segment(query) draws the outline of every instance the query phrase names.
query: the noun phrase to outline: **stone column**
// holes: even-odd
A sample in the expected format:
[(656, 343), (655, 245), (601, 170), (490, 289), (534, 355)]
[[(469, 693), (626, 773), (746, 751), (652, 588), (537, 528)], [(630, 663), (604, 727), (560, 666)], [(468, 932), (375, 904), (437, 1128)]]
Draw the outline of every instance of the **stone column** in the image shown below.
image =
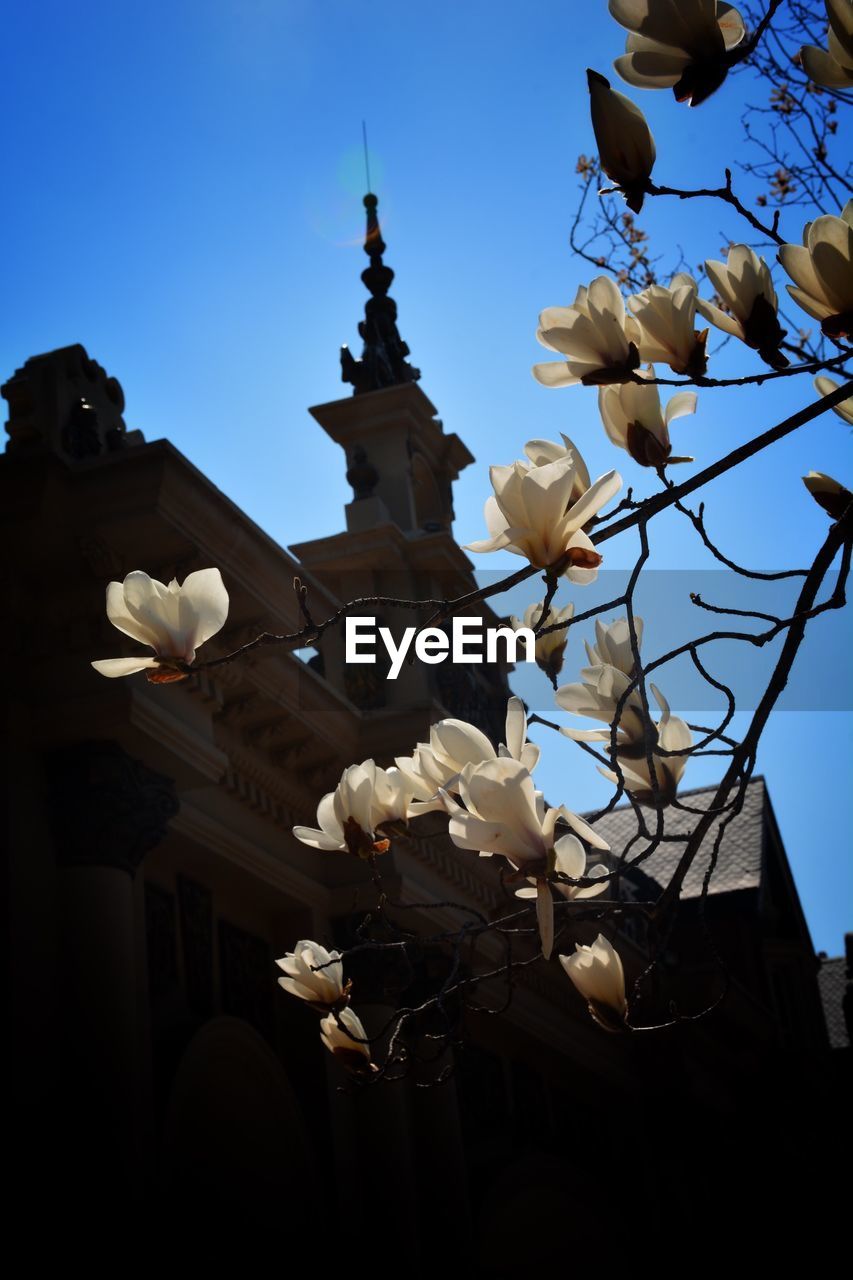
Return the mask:
[(59, 1121), (63, 1185), (97, 1205), (113, 1204), (127, 1209), (137, 1199), (144, 1180), (150, 1121), (145, 1068), (145, 1044), (139, 1017), (139, 988), (145, 976), (138, 973), (133, 878), (146, 853), (161, 840), (178, 807), (174, 783), (131, 757), (114, 741), (81, 743), (49, 757), (51, 803), (58, 870), (60, 1058)]

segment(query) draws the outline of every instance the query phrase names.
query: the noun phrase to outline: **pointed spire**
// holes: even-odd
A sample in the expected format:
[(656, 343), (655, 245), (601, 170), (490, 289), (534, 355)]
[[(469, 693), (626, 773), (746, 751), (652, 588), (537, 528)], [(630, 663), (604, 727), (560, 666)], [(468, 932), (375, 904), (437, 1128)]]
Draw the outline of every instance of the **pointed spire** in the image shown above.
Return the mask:
[(371, 295), (365, 305), (365, 318), (358, 327), (363, 343), (362, 358), (356, 361), (345, 344), (341, 350), (342, 381), (352, 384), (355, 394), (420, 380), (420, 372), (405, 360), (411, 351), (401, 338), (396, 325), (397, 308), (388, 291), (394, 278), (394, 271), (383, 263), (385, 248), (377, 214), (378, 197), (368, 191), (363, 202), (368, 214), (364, 250), (369, 258), (369, 264), (360, 277)]

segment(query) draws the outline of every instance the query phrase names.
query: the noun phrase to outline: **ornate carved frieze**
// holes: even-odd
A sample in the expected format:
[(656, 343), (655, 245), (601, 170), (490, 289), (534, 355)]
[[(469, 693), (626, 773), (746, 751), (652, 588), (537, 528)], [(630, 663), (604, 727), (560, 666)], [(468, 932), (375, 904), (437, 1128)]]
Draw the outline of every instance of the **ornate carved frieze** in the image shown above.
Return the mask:
[(263, 695), (256, 689), (242, 690), (239, 695), (227, 698), (218, 718), (219, 722), (231, 728), (241, 728), (257, 716), (265, 701)]
[(431, 868), (456, 891), (461, 890), (469, 900), (473, 900), (489, 912), (495, 910), (504, 899), (499, 887), (475, 872), (480, 870), (479, 860), (460, 856), (459, 850), (451, 841), (446, 832), (435, 831), (422, 833), (410, 827), (409, 834), (403, 839), (417, 858)]

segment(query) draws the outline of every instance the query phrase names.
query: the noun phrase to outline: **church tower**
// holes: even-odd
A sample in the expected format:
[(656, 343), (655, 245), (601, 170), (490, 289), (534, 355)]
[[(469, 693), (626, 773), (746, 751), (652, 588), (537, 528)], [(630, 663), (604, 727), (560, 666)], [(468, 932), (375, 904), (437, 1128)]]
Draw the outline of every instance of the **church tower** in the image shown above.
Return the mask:
[[(476, 590), (472, 564), (452, 536), (454, 480), (475, 459), (457, 434), (446, 432), (434, 406), (419, 385), (420, 371), (408, 363), (410, 352), (397, 327), (397, 306), (389, 291), (395, 274), (387, 264), (374, 193), (363, 197), (367, 216), (364, 249), (370, 262), (360, 276), (369, 293), (359, 331), (363, 346), (360, 360), (345, 345), (341, 351), (342, 380), (352, 386), (352, 395), (310, 408), (313, 418), (344, 451), (353, 498), (346, 506), (346, 532), (296, 545), (290, 548), (309, 571), (342, 600), (365, 597), (436, 601), (430, 609), (416, 611), (398, 606), (366, 605), (363, 612), (391, 628), (397, 639), (405, 626), (424, 625), (442, 602)], [(508, 693), (505, 670), (494, 666), (425, 665), (419, 662), (404, 667), (396, 681), (387, 680), (380, 660), (375, 666), (344, 664), (342, 634), (324, 637), (322, 659), (327, 680), (343, 683), (342, 691), (364, 711), (382, 712), (380, 736), (397, 738), (386, 718), (399, 718), (407, 741), (423, 738), (429, 723), (448, 714), (471, 720), (500, 741)], [(490, 626), (498, 621), (486, 604), (479, 604), (472, 611)]]

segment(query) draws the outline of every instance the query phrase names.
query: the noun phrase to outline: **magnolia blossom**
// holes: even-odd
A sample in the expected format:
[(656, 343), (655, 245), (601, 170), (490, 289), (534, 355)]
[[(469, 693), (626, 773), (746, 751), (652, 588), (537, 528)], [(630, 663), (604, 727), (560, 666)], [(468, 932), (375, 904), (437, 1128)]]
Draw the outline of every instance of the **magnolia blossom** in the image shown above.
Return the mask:
[(708, 330), (696, 331), (695, 326), (697, 287), (695, 280), (687, 273), (676, 273), (668, 287), (655, 284), (628, 299), (628, 303), (639, 324), (639, 353), (644, 362), (668, 364), (674, 372), (694, 377), (704, 374), (707, 364), (705, 349)]
[(811, 470), (802, 480), (816, 501), (834, 520), (841, 519), (853, 497), (851, 491), (826, 474)]
[(740, 13), (722, 0), (609, 0), (609, 10), (616, 21), (629, 30), (625, 55), (616, 60), (614, 65), (621, 78), (638, 87), (657, 89), (672, 88), (677, 101), (697, 106), (720, 87), (735, 59), (732, 53), (745, 37), (745, 27)]
[[(568, 624), (574, 615), (574, 602), (569, 602), (562, 610), (551, 606), (547, 617), (542, 625), (547, 628), (567, 624), (560, 630), (549, 630), (535, 638), (535, 658), (537, 666), (551, 679), (555, 680), (562, 667), (568, 636)], [(522, 619), (512, 614), (509, 620), (513, 629), (527, 628), (535, 631), (536, 626), (543, 614), (544, 601), (528, 606)]]
[[(554, 889), (568, 900), (583, 899), (598, 896), (606, 890), (609, 879), (609, 869), (605, 864), (599, 863), (587, 869), (587, 854), (583, 846), (576, 836), (568, 834), (561, 837), (555, 844), (554, 871), (572, 880), (595, 879), (601, 883), (588, 885), (573, 884), (557, 880), (551, 882)], [(516, 891), (516, 896), (523, 899), (529, 899), (537, 897), (537, 888), (524, 886)], [(535, 880), (531, 880), (531, 884), (535, 885)]]
[(568, 455), (538, 467), (518, 461), (508, 466), (492, 466), (489, 473), (495, 494), (485, 503), (485, 520), (491, 536), (488, 540), (470, 544), (465, 548), (474, 552), (491, 552), (504, 549), (526, 557), (535, 567), (559, 571), (575, 583), (584, 584), (594, 580), (601, 557), (582, 528), (620, 489), (622, 481), (618, 472), (611, 471), (600, 477), (574, 501), (572, 495), (576, 491), (577, 469), (572, 456)]
[(405, 821), (412, 792), (404, 775), (397, 768), (381, 769), (370, 759), (345, 769), (337, 788), (323, 796), (317, 810), (318, 830), (298, 825), (292, 829), (295, 837), (307, 845), (324, 850), (347, 852), (366, 859), (389, 849), (389, 840), (378, 835), (378, 829), (382, 824), (393, 821)]
[(563, 838), (555, 839), (556, 821), (562, 817), (574, 831), (596, 848), (607, 849), (607, 845), (584, 820), (564, 808), (545, 809), (543, 796), (536, 791), (530, 773), (516, 760), (503, 758), (464, 770), (459, 779), (459, 794), (466, 808), (462, 808), (449, 796), (444, 796), (450, 816), (449, 833), (457, 847), (491, 855), (502, 854), (517, 871), (537, 882), (537, 914), (544, 955), (549, 958), (553, 941), (553, 900), (547, 877), (553, 873)]
[(640, 362), (637, 346), (639, 331), (637, 324), (626, 312), (623, 298), (615, 283), (607, 276), (599, 276), (588, 286), (580, 286), (572, 306), (546, 308), (540, 315), (536, 338), (545, 347), (569, 358), (565, 361), (533, 365), (533, 376), (543, 385), (553, 387), (577, 384), (592, 385), (625, 381)]
[(227, 619), (229, 600), (218, 567), (189, 573), (181, 587), (174, 578), (167, 586), (141, 571), (130, 572), (121, 583), (112, 581), (106, 589), (106, 609), (108, 618), (118, 630), (154, 650), (156, 656), (97, 660), (91, 664), (100, 674), (110, 677), (123, 676), (146, 670), (149, 681), (162, 683), (185, 679), (187, 674), (181, 667), (194, 661), (197, 648), (221, 629)]
[(527, 720), (523, 702), (515, 695), (508, 700), (505, 727), (506, 743), (500, 745), (497, 751), (488, 737), (472, 724), (456, 719), (445, 719), (431, 726), (429, 743), (418, 743), (411, 757), (397, 757), (395, 764), (403, 777), (412, 797), (408, 812), (409, 817), (445, 808), (441, 790), (455, 791), (462, 770), (504, 757), (515, 759), (532, 773), (539, 759), (540, 747), (526, 740)]
[[(842, 418), (847, 424), (853, 425), (853, 397), (850, 397), (833, 406), (832, 411)], [(826, 376), (817, 376), (814, 381), (814, 386), (820, 396), (825, 396), (838, 389), (840, 384)]]
[[(630, 677), (634, 675), (636, 668), (631, 640), (631, 633), (628, 618), (624, 616), (608, 624), (597, 618), (595, 622), (596, 643), (592, 645), (585, 641), (585, 647), (590, 665), (602, 664), (611, 666)], [(633, 618), (637, 649), (641, 646), (644, 627), (643, 619), (635, 614)]]
[[(606, 433), (611, 442), (624, 449), (642, 466), (663, 467), (670, 464), (693, 461), (686, 457), (673, 457), (668, 427), (677, 418), (696, 412), (697, 395), (692, 392), (680, 392), (671, 396), (663, 413), (658, 388), (655, 384), (626, 383), (620, 386), (608, 386), (599, 389), (598, 398), (599, 410)], [(647, 366), (646, 377), (654, 377), (653, 366)]]
[(310, 1003), (325, 1006), (333, 1006), (346, 999), (348, 985), (344, 985), (341, 957), (338, 951), (329, 952), (316, 942), (304, 940), (296, 943), (294, 951), (275, 961), (286, 975), (278, 979), (279, 984), (291, 994)]
[[(607, 728), (586, 730), (563, 727), (560, 732), (576, 741), (612, 744), (614, 721), (616, 725), (616, 757), (625, 787), (638, 802), (656, 807), (664, 807), (673, 801), (687, 761), (687, 754), (692, 746), (692, 733), (684, 721), (672, 715), (666, 699), (654, 684), (649, 685), (661, 711), (661, 719), (655, 724), (645, 707), (639, 686), (633, 687), (637, 671), (635, 655), (643, 638), (643, 620), (637, 616), (633, 618), (636, 646), (632, 645), (629, 621), (626, 616), (608, 624), (596, 619), (596, 643), (585, 645), (590, 666), (581, 670), (581, 682), (561, 686), (555, 693), (556, 704), (570, 713), (602, 721)], [(602, 774), (618, 785), (619, 777), (613, 770), (599, 768)], [(651, 752), (654, 768), (654, 780), (649, 763)], [(671, 756), (660, 754), (669, 751), (681, 753)]]
[(828, 88), (849, 89), (853, 84), (853, 6), (849, 0), (826, 0), (826, 9), (829, 26), (828, 33), (828, 50), (813, 46), (803, 46), (800, 51), (800, 59), (805, 73), (814, 83)]
[(542, 466), (554, 461), (568, 457), (574, 467), (574, 480), (570, 500), (570, 505), (580, 499), (592, 483), (589, 471), (580, 451), (570, 438), (561, 432), (563, 445), (544, 439), (534, 439), (527, 442), (524, 447), (524, 451), (530, 463), (534, 466)]
[(578, 991), (587, 1002), (590, 1014), (598, 1024), (607, 1030), (622, 1030), (627, 1012), (624, 972), (621, 959), (615, 949), (603, 935), (599, 934), (594, 943), (590, 946), (575, 944), (575, 954), (569, 956), (559, 955), (560, 963)]
[(832, 338), (853, 337), (853, 200), (849, 200), (840, 216), (823, 215), (804, 226), (802, 245), (784, 244), (778, 252), (778, 260), (795, 284), (786, 286), (790, 295), (807, 314), (820, 321), (823, 333)]
[[(661, 711), (661, 718), (653, 727), (656, 734), (656, 742), (639, 739), (630, 745), (618, 748), (616, 753), (625, 788), (638, 803), (654, 808), (665, 808), (674, 801), (693, 743), (692, 733), (685, 721), (672, 715), (667, 700), (654, 684), (649, 685)], [(615, 771), (599, 766), (599, 773), (618, 786), (619, 776)], [(649, 763), (650, 749), (654, 768), (654, 778)], [(679, 752), (675, 755), (661, 755), (660, 752)]]
[(609, 80), (588, 68), (587, 77), (590, 96), (591, 117), (602, 170), (623, 191), (628, 207), (638, 214), (643, 206), (644, 193), (655, 162), (656, 152), (654, 140), (642, 111), (625, 96), (611, 89)]
[(365, 1029), (357, 1015), (349, 1007), (323, 1017), (320, 1024), (322, 1041), (328, 1050), (350, 1070), (357, 1073), (364, 1073), (375, 1069), (370, 1059), (370, 1050)]
[(762, 359), (775, 368), (784, 368), (790, 362), (778, 351), (786, 331), (781, 328), (777, 315), (778, 302), (769, 269), (763, 257), (759, 258), (751, 248), (742, 243), (730, 246), (725, 264), (715, 260), (706, 260), (705, 267), (707, 274), (726, 310), (700, 298), (696, 299), (696, 308), (702, 316), (723, 331), (735, 336), (758, 352)]
[(581, 670), (581, 682), (561, 686), (555, 693), (556, 703), (564, 710), (576, 715), (596, 719), (607, 725), (606, 729), (579, 730), (567, 727), (561, 728), (561, 733), (575, 741), (611, 743), (611, 728), (621, 702), (616, 738), (617, 746), (628, 748), (638, 743), (645, 743), (650, 734), (650, 724), (643, 705), (639, 688), (629, 689), (632, 683), (630, 675), (609, 664), (595, 664)]

